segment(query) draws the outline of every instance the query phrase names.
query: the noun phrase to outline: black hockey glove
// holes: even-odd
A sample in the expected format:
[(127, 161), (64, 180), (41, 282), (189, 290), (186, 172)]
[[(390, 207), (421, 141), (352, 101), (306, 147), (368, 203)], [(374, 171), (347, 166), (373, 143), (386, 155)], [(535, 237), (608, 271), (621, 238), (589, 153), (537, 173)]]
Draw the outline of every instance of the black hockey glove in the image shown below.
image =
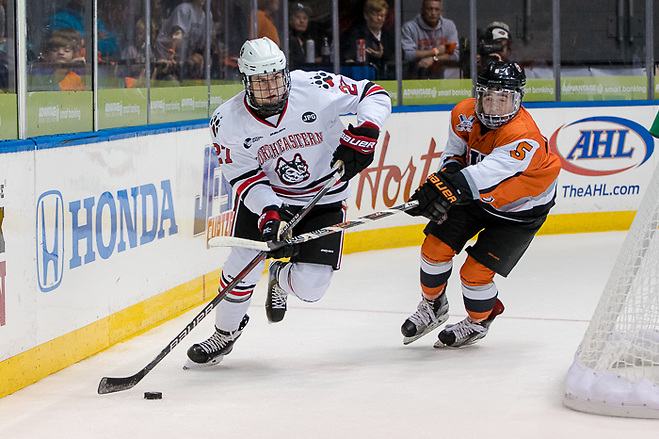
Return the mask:
[(375, 148), (379, 134), (379, 130), (377, 126), (370, 122), (366, 122), (354, 128), (351, 123), (343, 132), (339, 141), (340, 144), (335, 151), (332, 158), (331, 167), (339, 160), (343, 161), (345, 169), (344, 174), (341, 179), (343, 181), (348, 181), (363, 170), (367, 168), (373, 161)]
[(440, 171), (442, 173), (446, 175), (451, 176), (456, 173), (463, 169), (465, 167), (461, 162), (456, 159), (449, 159), (444, 165)]
[(464, 204), (468, 203), (470, 199), (470, 195), (461, 189), (454, 183), (449, 175), (441, 171), (430, 175), (426, 181), (420, 186), (410, 198), (410, 200), (419, 200), (419, 206), (405, 211), (412, 216), (423, 216), (434, 222), (441, 223), (446, 219), (446, 215), (448, 211), (453, 204)]
[[(274, 205), (265, 207), (259, 219), (258, 227), (261, 233), (261, 237), (262, 241), (268, 241), (277, 242), (287, 238), (288, 236), (282, 238), (281, 233), (288, 223), (281, 219), (282, 209)], [(299, 252), (299, 246), (286, 245), (286, 246), (268, 253), (268, 257), (276, 259), (291, 257), (297, 255)]]

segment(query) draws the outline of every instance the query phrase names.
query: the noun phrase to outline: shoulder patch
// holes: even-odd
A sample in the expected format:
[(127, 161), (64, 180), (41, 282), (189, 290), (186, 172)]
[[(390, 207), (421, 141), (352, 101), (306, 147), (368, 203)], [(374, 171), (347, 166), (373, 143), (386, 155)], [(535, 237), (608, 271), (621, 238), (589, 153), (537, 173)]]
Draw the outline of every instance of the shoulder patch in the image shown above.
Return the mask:
[(220, 123), (222, 118), (222, 116), (218, 114), (214, 114), (210, 121), (210, 128), (213, 135), (213, 136), (217, 136), (220, 127)]
[(311, 77), (311, 83), (316, 85), (320, 88), (328, 89), (334, 86), (334, 77), (329, 74), (325, 72), (319, 72)]
[(459, 117), (459, 122), (456, 127), (457, 132), (458, 131), (464, 131), (471, 132), (472, 130), (473, 125), (475, 121), (475, 116), (471, 116), (467, 117), (466, 115), (462, 114), (461, 114), (457, 117)]

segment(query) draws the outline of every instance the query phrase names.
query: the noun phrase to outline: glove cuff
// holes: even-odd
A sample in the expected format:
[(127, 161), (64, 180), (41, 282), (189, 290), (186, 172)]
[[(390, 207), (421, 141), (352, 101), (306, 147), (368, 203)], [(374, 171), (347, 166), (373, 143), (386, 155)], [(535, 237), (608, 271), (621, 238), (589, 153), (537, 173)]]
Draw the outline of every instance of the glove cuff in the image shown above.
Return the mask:
[(362, 124), (358, 126), (353, 128), (354, 132), (357, 134), (372, 138), (378, 140), (380, 130), (378, 126), (372, 122), (367, 121), (362, 123)]
[(364, 122), (363, 124), (357, 127), (353, 127), (351, 124), (343, 131), (339, 140), (340, 144), (353, 149), (362, 154), (373, 154), (377, 143), (377, 139), (379, 135), (379, 130), (377, 126), (370, 122)]
[(263, 232), (263, 227), (267, 222), (272, 220), (281, 221), (279, 210), (279, 206), (271, 205), (273, 206), (268, 206), (264, 208), (262, 213), (259, 217), (258, 224), (259, 231)]

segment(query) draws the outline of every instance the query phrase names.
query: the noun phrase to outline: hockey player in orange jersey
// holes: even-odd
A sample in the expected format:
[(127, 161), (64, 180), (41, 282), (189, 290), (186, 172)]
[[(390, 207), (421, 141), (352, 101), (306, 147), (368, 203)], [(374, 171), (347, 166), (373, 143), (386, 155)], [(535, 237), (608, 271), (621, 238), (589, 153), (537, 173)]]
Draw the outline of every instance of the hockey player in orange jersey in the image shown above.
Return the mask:
[(440, 160), (440, 171), (431, 175), (410, 198), (419, 201), (419, 206), (407, 212), (414, 216), (424, 216), (430, 220), (424, 231), (426, 237), (421, 248), (421, 266), (420, 275), (422, 299), (415, 312), (402, 325), (403, 343), (407, 344), (430, 332), (448, 320), (448, 303), (445, 292), (453, 267), (452, 258), (462, 250), (468, 240), (478, 235), (476, 242), (465, 249), (469, 255), (460, 270), (461, 291), (468, 316), (457, 324), (447, 325), (439, 334), (435, 347), (458, 347), (472, 344), (485, 336), (494, 318), (504, 311), (494, 280), (495, 273), (506, 277), (522, 256), (546, 218), (554, 203), (560, 164), (558, 157), (549, 150), (547, 139), (540, 132), (532, 117), (521, 104), (526, 77), (517, 63), (496, 62), (488, 65), (477, 81), (476, 97), (459, 102), (452, 111), (448, 142)]

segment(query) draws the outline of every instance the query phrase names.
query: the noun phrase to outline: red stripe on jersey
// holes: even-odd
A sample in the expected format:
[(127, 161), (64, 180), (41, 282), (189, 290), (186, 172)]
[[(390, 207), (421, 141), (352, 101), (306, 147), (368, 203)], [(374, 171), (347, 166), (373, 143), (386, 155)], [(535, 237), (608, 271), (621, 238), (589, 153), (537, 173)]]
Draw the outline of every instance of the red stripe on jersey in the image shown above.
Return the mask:
[[(324, 186), (319, 186), (311, 189), (299, 191), (291, 191), (284, 188), (276, 187), (273, 186), (272, 188), (275, 193), (283, 195), (296, 196), (305, 195), (309, 195), (317, 193)], [(342, 185), (345, 182), (338, 181), (332, 188)]]
[(236, 198), (240, 198), (241, 194), (249, 187), (259, 180), (263, 180), (267, 179), (266, 175), (262, 170), (260, 173), (253, 177), (246, 180), (240, 184), (236, 190)]
[(377, 85), (376, 85), (372, 87), (371, 87), (364, 96), (365, 97), (369, 96), (374, 93), (382, 91), (384, 91), (385, 90), (381, 87)]

